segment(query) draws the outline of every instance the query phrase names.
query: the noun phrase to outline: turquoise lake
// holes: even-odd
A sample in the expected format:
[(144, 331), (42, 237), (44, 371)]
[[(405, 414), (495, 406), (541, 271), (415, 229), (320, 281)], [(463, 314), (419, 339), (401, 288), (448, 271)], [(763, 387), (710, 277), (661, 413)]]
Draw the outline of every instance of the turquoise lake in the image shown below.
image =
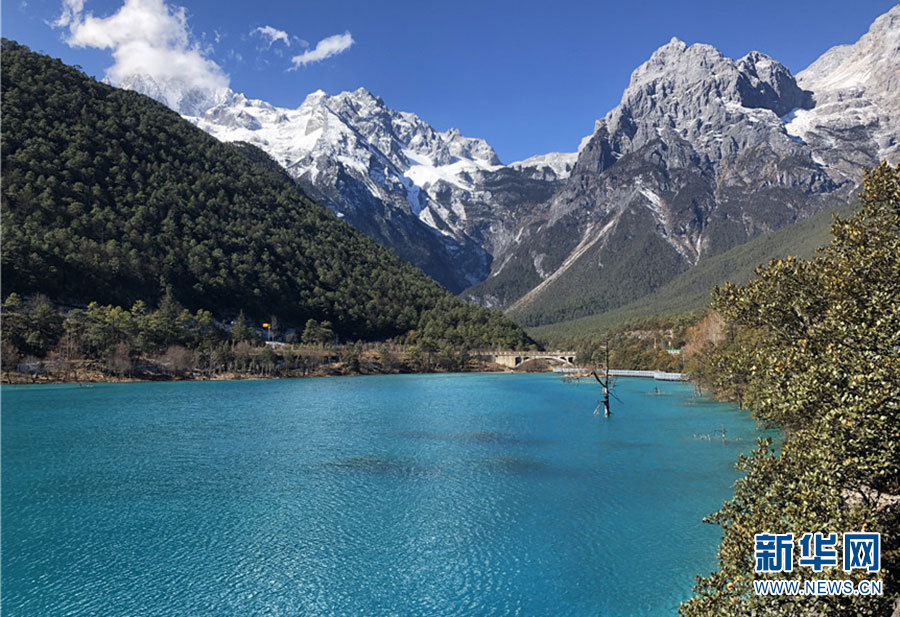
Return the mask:
[(719, 529), (700, 521), (731, 495), (737, 454), (753, 449), (758, 432), (747, 413), (693, 396), (691, 385), (640, 379), (618, 379), (612, 417), (595, 416), (600, 384), (567, 384), (555, 375), (452, 374), (260, 381), (105, 384), (89, 388), (70, 386), (2, 387), (2, 608), (10, 616), (339, 616), (675, 616), (679, 602), (689, 597), (694, 576), (715, 569)]

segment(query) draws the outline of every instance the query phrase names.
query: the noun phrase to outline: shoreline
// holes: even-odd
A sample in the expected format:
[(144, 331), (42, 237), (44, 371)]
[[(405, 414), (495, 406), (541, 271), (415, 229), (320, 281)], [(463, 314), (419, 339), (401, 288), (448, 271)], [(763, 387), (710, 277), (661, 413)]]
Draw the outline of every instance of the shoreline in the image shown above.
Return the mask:
[[(71, 379), (41, 378), (34, 380), (26, 374), (16, 372), (4, 371), (0, 380), (0, 387), (7, 386), (72, 385), (90, 385), (110, 383), (163, 383), (186, 382), (231, 381), (272, 381), (294, 379), (402, 375), (429, 374), (476, 373), (514, 374), (527, 374), (527, 372), (510, 370), (499, 366), (459, 371), (408, 371), (386, 372), (349, 372), (345, 373), (334, 370), (317, 371), (307, 374), (271, 375), (262, 375), (247, 373), (223, 373), (207, 376), (169, 376), (157, 378), (126, 377), (110, 376), (98, 377), (94, 374), (84, 379)], [(11, 374), (16, 376), (11, 380)], [(549, 373), (551, 371), (538, 371)]]
[[(279, 380), (346, 377), (363, 377), (401, 375), (431, 375), (469, 373), (522, 375), (527, 374), (561, 374), (551, 369), (538, 371), (518, 371), (509, 369), (500, 365), (493, 365), (463, 370), (407, 371), (385, 372), (340, 372), (339, 369), (318, 370), (308, 374), (268, 375), (229, 372), (206, 376), (180, 376), (176, 375), (156, 378), (105, 376), (90, 375), (89, 378), (79, 380), (48, 378), (33, 380), (25, 374), (5, 370), (0, 379), (0, 387), (7, 386), (74, 385), (80, 386), (113, 383), (164, 383), (187, 382), (236, 381), (275, 381)], [(613, 369), (609, 372), (616, 378), (650, 379), (656, 381), (669, 381), (689, 383), (690, 379), (683, 373), (668, 373), (652, 370), (635, 370)], [(11, 374), (17, 376), (10, 382)], [(678, 374), (678, 378), (669, 377)]]

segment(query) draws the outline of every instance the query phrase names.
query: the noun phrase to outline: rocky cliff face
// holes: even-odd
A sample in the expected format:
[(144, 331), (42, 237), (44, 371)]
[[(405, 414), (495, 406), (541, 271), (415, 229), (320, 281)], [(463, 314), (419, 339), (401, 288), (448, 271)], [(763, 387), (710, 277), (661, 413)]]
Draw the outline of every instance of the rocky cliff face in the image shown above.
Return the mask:
[[(794, 109), (813, 107), (813, 94), (800, 88), (788, 70), (771, 58), (754, 52), (735, 62), (708, 45), (691, 45), (673, 39), (634, 72), (620, 104), (597, 123), (594, 134), (583, 143), (572, 173), (539, 216), (522, 230), (516, 271), (497, 271), (469, 296), (486, 304), (504, 305), (528, 323), (540, 323), (602, 311), (650, 292), (702, 258), (813, 213), (823, 205), (819, 197), (833, 192), (839, 187), (811, 157), (809, 151), (785, 130), (781, 117)], [(516, 277), (540, 282), (518, 299), (510, 296), (519, 290), (507, 284)]]
[(297, 109), (285, 109), (229, 91), (218, 92), (182, 90), (170, 84), (159, 84), (145, 76), (134, 76), (125, 85), (162, 101), (208, 132), (223, 140), (247, 142), (262, 148), (278, 161), (311, 197), (332, 208), (340, 216), (456, 292), (486, 278), (496, 255), (508, 244), (516, 226), (529, 208), (547, 201), (560, 180), (570, 172), (575, 156), (555, 153), (504, 166), (486, 141), (464, 137), (455, 129), (439, 132), (414, 114), (391, 110), (380, 98), (363, 89), (331, 96), (321, 91), (310, 94)]
[(187, 91), (137, 75), (127, 86), (162, 100), (219, 139), (252, 143), (269, 153), (310, 195), (453, 290), (487, 306), (507, 309), (526, 324), (537, 324), (604, 311), (649, 293), (704, 258), (849, 199), (859, 179), (859, 167), (900, 158), (900, 5), (878, 19), (857, 43), (833, 48), (795, 78), (785, 66), (758, 51), (734, 61), (708, 45), (669, 41), (635, 70), (619, 104), (599, 121), (575, 154), (551, 153), (504, 166), (486, 141), (435, 129), (414, 114), (395, 111), (365, 89), (333, 95), (314, 92), (296, 109), (279, 108), (232, 92)]
[(833, 47), (797, 76), (798, 85), (814, 93), (815, 106), (807, 110), (798, 110), (787, 118), (787, 131), (810, 147), (816, 159), (835, 176), (856, 180), (860, 166), (870, 167), (883, 160), (900, 161), (900, 46), (900, 4), (874, 21), (868, 32), (854, 44)]
[[(495, 267), (487, 280), (465, 292), (470, 300), (507, 309), (514, 317), (532, 325), (604, 311), (651, 292), (704, 257), (719, 253), (756, 235), (782, 227), (849, 198), (859, 179), (859, 165), (875, 165), (882, 157), (897, 163), (900, 134), (897, 91), (900, 84), (900, 6), (876, 20), (869, 32), (856, 45), (834, 48), (795, 79), (784, 65), (757, 51), (735, 61), (708, 45), (687, 45), (676, 39), (656, 51), (647, 62), (635, 70), (619, 105), (597, 122), (594, 133), (583, 141), (573, 171), (547, 205), (517, 230), (518, 246), (508, 251), (506, 268)], [(520, 281), (529, 281), (524, 293)]]

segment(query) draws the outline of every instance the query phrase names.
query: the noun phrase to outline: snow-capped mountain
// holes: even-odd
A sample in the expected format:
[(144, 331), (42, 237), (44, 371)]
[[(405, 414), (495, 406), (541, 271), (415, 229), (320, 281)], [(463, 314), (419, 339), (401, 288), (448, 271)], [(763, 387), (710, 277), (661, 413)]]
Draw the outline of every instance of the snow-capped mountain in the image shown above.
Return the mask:
[(313, 92), (295, 109), (282, 108), (229, 91), (181, 91), (169, 84), (159, 84), (146, 76), (135, 76), (123, 84), (162, 101), (220, 140), (248, 142), (265, 150), (314, 198), (334, 209), (337, 214), (457, 292), (487, 277), (495, 251), (505, 243), (506, 228), (517, 224), (517, 217), (506, 211), (534, 201), (522, 192), (546, 199), (557, 181), (569, 173), (575, 156), (555, 153), (504, 167), (485, 140), (464, 137), (456, 130), (438, 131), (414, 114), (392, 110), (380, 98), (363, 89), (331, 96), (321, 91)]
[(572, 172), (548, 203), (517, 230), (517, 245), (507, 250), (507, 267), (495, 267), (487, 280), (464, 293), (467, 298), (491, 306), (504, 307), (524, 323), (545, 323), (607, 310), (649, 293), (705, 257), (849, 199), (859, 179), (859, 165), (874, 165), (882, 158), (898, 163), (898, 103), (900, 6), (876, 20), (868, 34), (854, 45), (834, 48), (795, 79), (786, 67), (757, 51), (737, 60), (728, 59), (712, 46), (671, 40), (635, 70), (619, 105), (597, 122), (593, 135), (583, 141)]
[(471, 174), (500, 167), (495, 151), (482, 140), (464, 138), (455, 129), (440, 133), (414, 115), (390, 110), (381, 99), (362, 89), (330, 96), (320, 91), (310, 94), (297, 109), (280, 108), (233, 93), (225, 100), (191, 119), (204, 130), (225, 141), (245, 141), (265, 149), (313, 197), (334, 209), (344, 219), (388, 246), (456, 292), (483, 278), (490, 269), (490, 254), (464, 234), (465, 211), (436, 202), (429, 194), (445, 184), (464, 190), (471, 189)]
[(148, 75), (140, 74), (129, 75), (123, 82), (114, 85), (125, 89), (137, 91), (150, 97), (164, 104), (184, 116), (196, 116), (213, 107), (228, 100), (233, 94), (230, 90), (224, 89), (198, 88), (184, 80), (180, 79), (157, 80)]
[(280, 108), (230, 91), (196, 91), (138, 76), (123, 85), (157, 98), (221, 140), (250, 142), (269, 153), (313, 197), (456, 292), (473, 301), (508, 310), (527, 323), (542, 323), (606, 310), (652, 291), (704, 258), (849, 199), (859, 180), (859, 166), (900, 160), (900, 5), (877, 19), (857, 44), (834, 47), (796, 77), (777, 60), (756, 51), (734, 61), (711, 46), (672, 39), (635, 70), (619, 104), (598, 121), (574, 153), (548, 153), (504, 166), (485, 140), (464, 137), (457, 130), (438, 131), (413, 113), (395, 111), (365, 89), (332, 95), (320, 91), (310, 94), (297, 109)]
[(882, 160), (897, 160), (900, 156), (900, 50), (900, 4), (874, 21), (868, 32), (854, 44), (833, 47), (797, 76), (798, 85), (814, 93), (815, 107), (808, 110), (799, 110), (788, 118), (787, 131), (807, 143), (830, 170), (850, 178), (858, 176), (860, 166), (870, 167)]
[(577, 159), (577, 153), (565, 153), (553, 152), (541, 155), (536, 155), (524, 160), (511, 163), (509, 167), (522, 171), (533, 178), (540, 179), (563, 180), (571, 174)]

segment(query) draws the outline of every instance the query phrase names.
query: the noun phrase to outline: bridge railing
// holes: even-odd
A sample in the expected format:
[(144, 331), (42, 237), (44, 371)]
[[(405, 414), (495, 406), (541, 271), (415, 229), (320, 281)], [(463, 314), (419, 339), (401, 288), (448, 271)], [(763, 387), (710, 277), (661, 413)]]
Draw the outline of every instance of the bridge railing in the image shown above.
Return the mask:
[(610, 369), (610, 375), (614, 377), (633, 377), (652, 378), (657, 380), (676, 381), (686, 379), (682, 373), (677, 373), (648, 370), (632, 370)]

